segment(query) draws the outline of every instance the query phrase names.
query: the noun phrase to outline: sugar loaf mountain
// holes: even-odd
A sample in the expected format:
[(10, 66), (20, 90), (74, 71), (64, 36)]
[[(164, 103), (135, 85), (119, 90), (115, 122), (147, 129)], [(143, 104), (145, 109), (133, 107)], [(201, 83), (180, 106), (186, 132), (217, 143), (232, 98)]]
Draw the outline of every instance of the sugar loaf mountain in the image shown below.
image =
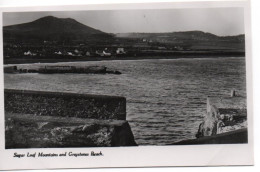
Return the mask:
[(51, 16), (47, 16), (31, 22), (3, 27), (4, 53), (4, 63), (14, 63), (33, 62), (42, 61), (39, 59), (60, 59), (57, 61), (62, 61), (61, 59), (86, 59), (128, 57), (138, 58), (151, 57), (166, 57), (173, 58), (182, 57), (215, 55), (216, 56), (244, 56), (245, 52), (245, 35), (218, 36), (213, 34), (200, 31), (166, 32), (168, 33), (121, 33), (115, 34), (107, 33), (85, 25), (71, 18), (59, 18)]
[(4, 39), (9, 40), (14, 39), (19, 42), (28, 42), (33, 40), (37, 40), (41, 41), (42, 40), (57, 41), (76, 40), (80, 40), (85, 41), (88, 39), (111, 38), (111, 35), (87, 26), (76, 21), (76, 20), (69, 18), (57, 18), (52, 16), (48, 16), (39, 19), (32, 22), (4, 27)]

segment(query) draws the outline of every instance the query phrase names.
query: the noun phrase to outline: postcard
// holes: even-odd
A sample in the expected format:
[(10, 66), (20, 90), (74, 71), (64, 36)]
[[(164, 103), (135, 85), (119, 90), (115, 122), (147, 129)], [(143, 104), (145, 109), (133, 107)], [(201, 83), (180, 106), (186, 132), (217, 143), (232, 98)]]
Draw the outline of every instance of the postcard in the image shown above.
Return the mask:
[(206, 166), (237, 165), (253, 165), (253, 150), (252, 73), (250, 18), (249, 14), (250, 10), (248, 1), (207, 1), (203, 2), (175, 2), (159, 3), (82, 5), (29, 7), (6, 7), (1, 9), (1, 64), (3, 69), (1, 73), (1, 91), (0, 148), (0, 170), (7, 170), (124, 167)]

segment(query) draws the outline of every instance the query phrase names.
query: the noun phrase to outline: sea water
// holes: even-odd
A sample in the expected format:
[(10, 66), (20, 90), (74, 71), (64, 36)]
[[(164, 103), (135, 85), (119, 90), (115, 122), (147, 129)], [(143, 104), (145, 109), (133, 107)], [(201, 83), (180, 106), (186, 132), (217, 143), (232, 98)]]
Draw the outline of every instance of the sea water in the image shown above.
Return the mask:
[[(136, 141), (140, 145), (167, 145), (182, 140), (195, 138), (195, 135), (206, 111), (206, 100), (207, 96), (224, 96), (229, 95), (231, 89), (237, 89), (240, 95), (246, 97), (246, 81), (245, 58), (240, 57), (228, 58), (194, 58), (165, 60), (161, 59), (143, 60), (126, 60), (104, 61), (58, 63), (54, 65), (75, 65), (79, 66), (92, 65), (102, 65), (114, 70), (122, 71), (122, 75), (106, 74), (14, 74), (4, 74), (4, 87), (12, 89), (38, 90), (47, 91), (68, 92), (94, 94), (124, 96), (127, 100), (127, 117)], [(36, 66), (37, 64), (26, 65), (29, 66)]]

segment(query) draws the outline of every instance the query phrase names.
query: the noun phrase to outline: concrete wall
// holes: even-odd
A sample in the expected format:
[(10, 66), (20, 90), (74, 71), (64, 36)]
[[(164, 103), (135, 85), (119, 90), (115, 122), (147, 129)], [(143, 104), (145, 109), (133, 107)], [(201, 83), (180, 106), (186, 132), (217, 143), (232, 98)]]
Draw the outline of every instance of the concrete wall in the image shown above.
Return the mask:
[(126, 99), (123, 97), (112, 96), (94, 95), (83, 94), (65, 93), (34, 91), (17, 90), (5, 89), (4, 94), (5, 112), (24, 114), (29, 114), (49, 116), (75, 117), (82, 118), (107, 119), (126, 120)]

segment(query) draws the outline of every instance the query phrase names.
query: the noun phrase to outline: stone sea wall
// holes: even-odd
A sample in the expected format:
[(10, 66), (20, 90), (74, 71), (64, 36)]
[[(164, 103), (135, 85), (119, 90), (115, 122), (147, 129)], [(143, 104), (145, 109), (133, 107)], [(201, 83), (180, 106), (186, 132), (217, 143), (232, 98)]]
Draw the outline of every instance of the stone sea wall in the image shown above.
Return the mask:
[(12, 90), (5, 89), (5, 137), (6, 149), (23, 148), (78, 147), (100, 147), (123, 146), (136, 146), (136, 143), (130, 127), (126, 119), (126, 100), (124, 97), (110, 96), (104, 96), (81, 94), (32, 91)]
[(40, 115), (55, 116), (70, 117), (89, 118), (100, 119), (109, 119), (126, 120), (126, 100), (124, 97), (95, 95), (68, 93), (49, 92), (37, 91), (15, 90), (9, 89), (5, 89), (4, 94), (5, 111), (13, 113), (29, 114)]

